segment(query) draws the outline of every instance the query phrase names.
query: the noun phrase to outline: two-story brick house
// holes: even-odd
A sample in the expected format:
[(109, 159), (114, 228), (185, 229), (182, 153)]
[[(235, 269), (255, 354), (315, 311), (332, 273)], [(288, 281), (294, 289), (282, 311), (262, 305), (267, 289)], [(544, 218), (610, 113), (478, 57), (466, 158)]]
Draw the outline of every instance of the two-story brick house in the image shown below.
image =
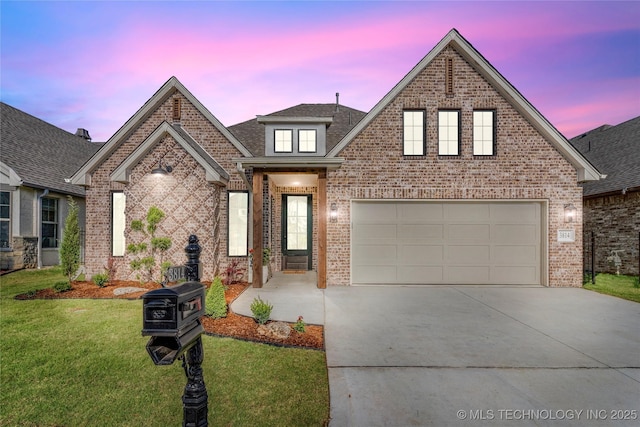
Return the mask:
[[(120, 276), (131, 277), (124, 243), (134, 240), (130, 220), (141, 218), (152, 204), (168, 212), (159, 233), (171, 236), (176, 243), (168, 255), (173, 262), (183, 261), (182, 245), (190, 234), (198, 234), (203, 250), (204, 278), (210, 278), (235, 259), (248, 268), (250, 248), (270, 247), (275, 268), (317, 270), (318, 286), (361, 284), (524, 284), (580, 287), (582, 266), (581, 191), (578, 182), (600, 179), (600, 175), (536, 109), (456, 31), (452, 30), (367, 114), (338, 104), (303, 104), (226, 128), (175, 78), (170, 79), (73, 177), (73, 182), (87, 188), (87, 271), (98, 272), (108, 256), (121, 257)], [(262, 284), (262, 256), (253, 257), (253, 286)], [(171, 165), (172, 171), (159, 179), (150, 172), (162, 165)]]

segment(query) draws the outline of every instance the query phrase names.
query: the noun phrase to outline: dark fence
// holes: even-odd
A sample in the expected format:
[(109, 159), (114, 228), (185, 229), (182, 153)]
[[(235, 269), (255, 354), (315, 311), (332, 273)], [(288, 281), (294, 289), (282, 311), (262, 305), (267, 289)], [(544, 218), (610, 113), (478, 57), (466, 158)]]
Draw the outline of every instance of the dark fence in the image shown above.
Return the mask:
[(584, 283), (588, 282), (595, 283), (595, 276), (599, 273), (608, 273), (615, 274), (636, 275), (640, 276), (640, 231), (636, 237), (627, 235), (624, 239), (619, 239), (625, 241), (625, 245), (619, 245), (611, 244), (611, 238), (605, 238), (600, 230), (597, 235), (594, 231), (585, 232), (583, 236), (583, 249)]

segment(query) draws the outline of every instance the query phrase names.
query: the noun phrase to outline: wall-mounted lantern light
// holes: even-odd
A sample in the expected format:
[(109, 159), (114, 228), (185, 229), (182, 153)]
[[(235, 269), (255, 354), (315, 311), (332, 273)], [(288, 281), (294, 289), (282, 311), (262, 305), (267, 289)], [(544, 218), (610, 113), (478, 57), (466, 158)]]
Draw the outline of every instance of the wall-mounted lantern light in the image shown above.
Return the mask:
[(337, 222), (338, 212), (337, 204), (334, 202), (335, 203), (331, 203), (330, 210), (330, 222)]
[(573, 223), (577, 215), (577, 208), (571, 203), (564, 206), (564, 214), (565, 222), (568, 223)]
[(165, 165), (167, 166), (163, 168), (162, 163), (160, 160), (158, 168), (153, 169), (150, 174), (159, 175), (166, 175), (171, 172), (172, 172), (173, 168), (169, 165)]

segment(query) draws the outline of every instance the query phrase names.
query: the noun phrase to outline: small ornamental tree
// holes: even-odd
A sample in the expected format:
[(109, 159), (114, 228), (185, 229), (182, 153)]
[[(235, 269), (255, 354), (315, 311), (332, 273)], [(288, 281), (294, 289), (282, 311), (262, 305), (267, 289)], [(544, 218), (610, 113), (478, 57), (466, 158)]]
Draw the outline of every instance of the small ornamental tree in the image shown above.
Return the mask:
[(227, 316), (227, 307), (222, 280), (219, 276), (216, 276), (207, 292), (205, 300), (205, 314), (213, 318), (221, 318)]
[[(156, 254), (159, 254), (159, 259), (161, 267), (161, 275), (168, 265), (163, 261), (165, 252), (170, 249), (172, 242), (170, 238), (166, 237), (156, 237), (155, 235), (158, 225), (165, 216), (164, 212), (155, 206), (151, 206), (146, 217), (146, 225), (144, 220), (133, 220), (131, 223), (131, 229), (142, 234), (150, 239), (149, 242), (131, 243), (127, 246), (127, 251), (137, 257), (129, 263), (133, 271), (141, 270), (145, 273), (147, 282), (152, 280), (155, 266), (156, 266)], [(139, 280), (143, 279), (138, 275)], [(159, 280), (162, 281), (162, 276)]]
[(67, 196), (69, 208), (68, 215), (66, 219), (63, 233), (63, 237), (60, 249), (60, 263), (64, 273), (68, 278), (69, 284), (80, 266), (80, 231), (78, 219), (78, 206), (71, 196)]

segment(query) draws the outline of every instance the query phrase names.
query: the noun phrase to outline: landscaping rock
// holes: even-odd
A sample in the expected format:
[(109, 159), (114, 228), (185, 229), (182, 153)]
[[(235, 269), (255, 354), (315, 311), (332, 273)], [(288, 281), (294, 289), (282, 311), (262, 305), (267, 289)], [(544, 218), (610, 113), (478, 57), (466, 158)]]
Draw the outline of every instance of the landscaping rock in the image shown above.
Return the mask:
[(118, 288), (113, 291), (114, 295), (119, 296), (117, 295), (122, 295), (139, 292), (143, 291), (147, 291), (148, 289), (136, 287), (122, 287)]
[(265, 325), (259, 325), (257, 329), (259, 335), (279, 339), (286, 339), (290, 336), (291, 332), (291, 327), (287, 323), (283, 322), (273, 322)]

